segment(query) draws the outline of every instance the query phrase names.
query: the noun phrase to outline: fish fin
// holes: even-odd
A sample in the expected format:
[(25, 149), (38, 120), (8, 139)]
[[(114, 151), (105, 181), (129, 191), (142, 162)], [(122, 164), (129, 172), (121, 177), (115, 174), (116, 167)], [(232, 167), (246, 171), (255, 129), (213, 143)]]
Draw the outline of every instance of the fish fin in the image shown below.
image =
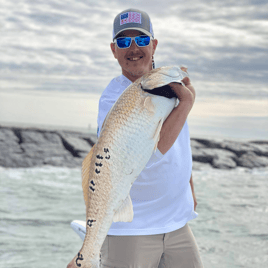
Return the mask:
[(156, 151), (158, 144), (158, 143), (160, 139), (160, 134), (164, 120), (162, 118), (159, 122), (154, 135), (153, 139), (155, 142), (154, 151)]
[(117, 211), (115, 213), (113, 219), (114, 222), (119, 222), (117, 221), (124, 222), (131, 222), (133, 219), (133, 207), (131, 199), (129, 193), (127, 197)]
[(179, 66), (182, 71), (188, 74), (188, 70), (187, 72), (188, 68), (185, 66), (181, 65)]
[(82, 163), (82, 184), (84, 199), (86, 207), (87, 207), (89, 199), (89, 173), (90, 165), (94, 149), (95, 144), (91, 149), (87, 156), (84, 159)]
[(143, 104), (145, 108), (146, 107), (150, 112), (154, 112), (154, 106), (152, 102), (151, 97), (147, 96), (149, 97), (146, 97)]

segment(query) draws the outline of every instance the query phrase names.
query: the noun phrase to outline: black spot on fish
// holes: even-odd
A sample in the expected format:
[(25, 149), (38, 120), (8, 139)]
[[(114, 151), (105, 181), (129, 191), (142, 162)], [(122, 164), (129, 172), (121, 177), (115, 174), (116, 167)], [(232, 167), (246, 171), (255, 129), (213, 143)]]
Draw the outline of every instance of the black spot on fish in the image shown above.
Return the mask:
[(95, 186), (95, 184), (93, 180), (92, 179), (90, 183), (94, 186)]
[(98, 166), (102, 167), (102, 163), (95, 163), (96, 166)]
[(107, 153), (109, 152), (109, 149), (108, 148), (104, 148), (104, 152)]
[(108, 160), (109, 158), (110, 160), (110, 155), (109, 155), (104, 158)]
[(174, 91), (173, 91), (169, 85), (164, 85), (164, 86), (156, 88), (149, 90), (151, 89), (143, 89), (142, 87), (143, 91), (144, 91), (154, 95), (162, 96), (170, 99), (174, 97), (177, 98), (177, 96)]
[(82, 261), (83, 259), (83, 255), (79, 253), (81, 252), (78, 252), (78, 256), (76, 260), (76, 265), (79, 267), (81, 267), (81, 265), (82, 264), (78, 263), (78, 260)]
[(96, 190), (91, 186), (88, 188), (94, 192)]
[(104, 158), (100, 155), (95, 156), (98, 158), (96, 159), (102, 159)]
[(90, 227), (94, 226), (92, 224), (92, 223), (97, 221), (95, 220), (90, 220), (90, 219), (87, 221), (87, 225)]
[(101, 172), (97, 169), (95, 169), (95, 172), (98, 174)]

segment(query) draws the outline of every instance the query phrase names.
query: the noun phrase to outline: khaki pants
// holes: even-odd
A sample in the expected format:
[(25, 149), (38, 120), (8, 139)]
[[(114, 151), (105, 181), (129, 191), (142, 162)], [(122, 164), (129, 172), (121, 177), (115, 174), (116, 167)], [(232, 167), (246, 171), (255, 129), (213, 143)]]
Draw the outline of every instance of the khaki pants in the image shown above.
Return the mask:
[(101, 250), (101, 268), (111, 267), (112, 268), (202, 268), (203, 266), (195, 239), (189, 226), (186, 224), (185, 226), (175, 231), (169, 233), (156, 235), (130, 236), (107, 236)]

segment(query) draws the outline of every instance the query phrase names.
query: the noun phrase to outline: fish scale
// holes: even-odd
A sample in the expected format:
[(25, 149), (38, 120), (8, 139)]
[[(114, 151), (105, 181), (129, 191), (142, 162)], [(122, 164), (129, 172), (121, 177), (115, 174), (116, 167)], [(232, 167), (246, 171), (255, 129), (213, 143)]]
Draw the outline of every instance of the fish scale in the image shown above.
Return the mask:
[[(178, 67), (173, 66), (159, 68), (154, 70), (137, 80), (126, 89), (113, 106), (107, 116), (104, 123), (97, 142), (83, 162), (82, 169), (82, 182), (87, 212), (87, 221), (86, 234), (82, 248), (67, 267), (95, 268), (99, 268), (99, 253), (106, 236), (113, 221), (132, 221), (133, 217), (133, 212), (131, 200), (129, 194), (132, 185), (149, 160), (158, 143), (161, 128), (164, 121), (175, 106), (176, 102), (176, 98), (167, 98), (149, 93), (150, 89), (154, 89), (173, 82), (180, 82), (187, 74)], [(143, 88), (147, 90), (146, 93)]]

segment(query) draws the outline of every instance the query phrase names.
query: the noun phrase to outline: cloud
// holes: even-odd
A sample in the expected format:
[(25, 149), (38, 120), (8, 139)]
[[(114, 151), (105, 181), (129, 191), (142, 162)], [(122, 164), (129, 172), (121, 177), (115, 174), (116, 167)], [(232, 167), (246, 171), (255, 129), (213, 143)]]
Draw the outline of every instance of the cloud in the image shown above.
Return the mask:
[[(152, 19), (155, 35), (160, 40), (155, 57), (157, 67), (164, 65), (184, 64), (188, 65), (192, 79), (200, 83), (203, 95), (233, 96), (237, 98), (246, 96), (263, 98), (267, 96), (268, 68), (268, 56), (266, 51), (268, 46), (268, 24), (266, 12), (268, 5), (265, 1), (204, 1), (192, 1), (188, 2), (175, 0), (147, 2), (141, 1), (97, 1), (76, 0), (60, 1), (35, 1), (23, 0), (18, 2), (5, 0), (0, 13), (0, 18), (3, 22), (0, 26), (0, 77), (3, 82), (1, 87), (22, 89), (26, 88), (48, 90), (72, 90), (101, 92), (112, 78), (120, 74), (121, 70), (117, 62), (113, 57), (109, 46), (112, 36), (112, 23), (116, 14), (129, 7), (139, 8), (148, 12)], [(237, 85), (235, 94), (227, 84)], [(257, 79), (258, 89), (255, 88)]]

